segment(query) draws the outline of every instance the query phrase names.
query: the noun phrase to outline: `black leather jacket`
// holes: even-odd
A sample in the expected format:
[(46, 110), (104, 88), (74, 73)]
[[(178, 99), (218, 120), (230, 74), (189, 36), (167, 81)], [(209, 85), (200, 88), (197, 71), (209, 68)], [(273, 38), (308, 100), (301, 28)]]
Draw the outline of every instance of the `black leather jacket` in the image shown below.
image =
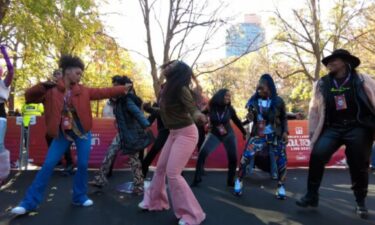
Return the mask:
[[(358, 108), (356, 118), (359, 123), (364, 126), (375, 130), (375, 110), (372, 106), (370, 101), (363, 88), (363, 80), (357, 74), (353, 74), (353, 79), (352, 81), (354, 85), (355, 100)], [(327, 76), (322, 77), (319, 86), (319, 90), (321, 91), (326, 103), (328, 98), (330, 86), (330, 75), (325, 75)], [(330, 119), (328, 114), (326, 110), (326, 120), (325, 122), (328, 126)]]

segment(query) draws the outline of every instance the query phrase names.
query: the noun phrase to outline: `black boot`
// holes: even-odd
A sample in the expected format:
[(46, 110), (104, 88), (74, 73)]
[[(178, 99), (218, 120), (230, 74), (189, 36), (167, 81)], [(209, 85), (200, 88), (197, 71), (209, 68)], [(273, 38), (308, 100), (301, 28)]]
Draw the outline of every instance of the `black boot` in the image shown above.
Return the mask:
[(227, 186), (230, 187), (234, 187), (234, 182), (235, 184), (234, 178), (235, 177), (231, 178), (228, 178), (227, 181)]
[(106, 175), (107, 179), (108, 178), (112, 177), (113, 173), (113, 171), (115, 160), (113, 160), (110, 166), (108, 173)]
[(307, 193), (306, 195), (296, 202), (297, 205), (304, 208), (311, 207), (318, 207), (319, 201), (319, 195), (316, 193)]
[(195, 175), (194, 178), (193, 183), (192, 181), (191, 187), (195, 187), (199, 185), (200, 182), (201, 184), (202, 180), (201, 176), (199, 176)]
[(368, 219), (369, 215), (367, 207), (365, 205), (364, 201), (360, 201), (362, 202), (357, 202), (357, 205), (355, 209), (356, 214), (360, 216), (363, 219)]

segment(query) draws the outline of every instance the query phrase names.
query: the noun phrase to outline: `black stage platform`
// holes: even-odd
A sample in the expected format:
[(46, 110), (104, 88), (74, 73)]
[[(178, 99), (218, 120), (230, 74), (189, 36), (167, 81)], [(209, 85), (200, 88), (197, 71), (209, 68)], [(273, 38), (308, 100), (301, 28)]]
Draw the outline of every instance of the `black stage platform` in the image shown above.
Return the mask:
[[(301, 169), (289, 170), (287, 184), (288, 199), (284, 201), (278, 200), (274, 197), (275, 182), (271, 180), (268, 175), (262, 172), (257, 172), (245, 180), (245, 188), (243, 197), (233, 196), (230, 189), (226, 188), (226, 172), (207, 172), (200, 186), (192, 188), (207, 215), (203, 225), (312, 225), (340, 225), (349, 224), (353, 225), (368, 224), (375, 224), (375, 173), (371, 172), (369, 193), (367, 204), (370, 210), (370, 220), (363, 220), (354, 215), (354, 198), (350, 189), (349, 171), (342, 169), (330, 169), (326, 170), (321, 192), (320, 207), (316, 209), (299, 209), (294, 202), (305, 192), (307, 170)], [(90, 188), (90, 196), (94, 201), (94, 206), (87, 208), (82, 208), (71, 205), (71, 187), (72, 181), (71, 177), (63, 177), (57, 172), (52, 176), (45, 200), (41, 205), (38, 212), (16, 218), (12, 218), (6, 211), (17, 204), (22, 197), (37, 171), (29, 171), (21, 174), (14, 174), (14, 182), (0, 192), (0, 208), (1, 214), (0, 225), (10, 224), (15, 225), (174, 225), (178, 223), (171, 210), (162, 212), (142, 212), (136, 207), (143, 197), (133, 196), (117, 192), (116, 186), (131, 179), (131, 173), (127, 171), (116, 171), (110, 179), (110, 185), (102, 193)], [(184, 172), (186, 179), (190, 184), (194, 172)], [(89, 177), (93, 176), (92, 170)]]

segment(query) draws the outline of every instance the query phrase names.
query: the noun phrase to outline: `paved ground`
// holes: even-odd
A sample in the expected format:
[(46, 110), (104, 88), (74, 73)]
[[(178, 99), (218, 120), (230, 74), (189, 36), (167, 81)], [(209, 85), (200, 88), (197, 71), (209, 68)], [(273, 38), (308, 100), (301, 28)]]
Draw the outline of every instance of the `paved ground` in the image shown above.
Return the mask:
[[(245, 184), (246, 188), (243, 196), (239, 198), (232, 195), (225, 185), (226, 181), (226, 172), (208, 172), (200, 186), (193, 189), (207, 215), (203, 225), (240, 225), (244, 224), (259, 225), (338, 225), (349, 224), (353, 225), (368, 224), (375, 224), (375, 173), (370, 176), (370, 189), (367, 203), (371, 214), (369, 221), (360, 219), (354, 214), (354, 198), (349, 186), (350, 180), (348, 170), (327, 170), (321, 191), (320, 207), (315, 210), (306, 210), (298, 208), (294, 201), (304, 193), (307, 171), (302, 170), (290, 170), (287, 185), (288, 199), (284, 201), (276, 200), (274, 196), (274, 182), (269, 179), (268, 175), (258, 171), (253, 176), (246, 179)], [(70, 204), (72, 179), (68, 177), (62, 177), (57, 173), (52, 177), (45, 201), (40, 207), (38, 212), (12, 219), (6, 211), (16, 204), (22, 197), (36, 173), (32, 171), (15, 176), (13, 183), (0, 193), (0, 225), (91, 225), (177, 225), (177, 220), (171, 211), (157, 212), (142, 212), (137, 209), (137, 204), (141, 201), (142, 197), (129, 196), (115, 191), (115, 186), (131, 179), (131, 174), (127, 171), (116, 171), (110, 180), (111, 184), (103, 193), (93, 192), (89, 195), (95, 202), (94, 206), (87, 208), (74, 207)], [(189, 183), (192, 179), (193, 172), (185, 172), (185, 176)], [(91, 171), (90, 176), (94, 175)]]

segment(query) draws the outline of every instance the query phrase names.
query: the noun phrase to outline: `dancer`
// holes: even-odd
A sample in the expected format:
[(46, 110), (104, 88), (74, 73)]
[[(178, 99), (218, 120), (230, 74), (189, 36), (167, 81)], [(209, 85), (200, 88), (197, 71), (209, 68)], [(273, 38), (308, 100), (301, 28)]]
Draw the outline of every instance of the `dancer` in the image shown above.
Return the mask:
[(375, 129), (375, 82), (370, 76), (358, 74), (356, 69), (360, 64), (360, 59), (344, 49), (338, 49), (321, 61), (329, 69), (329, 74), (323, 77), (314, 85), (313, 96), (310, 104), (309, 117), (309, 126), (312, 152), (310, 157), (308, 178), (306, 195), (296, 202), (298, 206), (305, 207), (317, 207), (319, 200), (319, 189), (324, 172), (325, 164), (328, 163), (331, 157), (342, 145), (346, 146), (345, 151), (351, 177), (352, 185), (352, 189), (357, 203), (355, 208), (356, 212), (361, 218), (368, 218), (368, 211), (365, 204), (365, 200), (368, 192), (369, 172), (369, 164)]
[[(253, 167), (257, 152), (268, 151), (271, 168), (273, 160), (277, 166), (277, 182), (278, 180), (276, 195), (277, 199), (285, 199), (286, 195), (284, 183), (286, 176), (287, 161), (286, 154), (286, 144), (288, 140), (288, 129), (285, 104), (282, 98), (278, 96), (275, 84), (272, 78), (269, 74), (263, 74), (260, 79), (256, 91), (247, 103), (247, 107), (249, 111), (248, 116), (248, 120), (254, 122), (251, 134), (246, 144), (246, 146), (240, 162), (240, 167), (234, 189), (234, 194), (241, 195), (243, 190), (243, 185), (242, 181), (245, 175), (248, 164), (250, 171)], [(271, 172), (274, 169), (270, 168)]]
[(146, 178), (151, 164), (157, 155), (162, 149), (166, 142), (169, 135), (169, 129), (166, 128), (160, 116), (160, 109), (158, 103), (160, 99), (158, 96), (158, 102), (151, 107), (147, 106), (149, 105), (144, 106), (144, 110), (149, 113), (150, 113), (150, 117), (148, 119), (151, 125), (155, 119), (157, 121), (157, 125), (158, 133), (153, 145), (149, 152), (147, 154), (143, 161), (142, 165), (142, 169), (144, 177)]
[(63, 73), (63, 78), (55, 82), (49, 81), (37, 84), (26, 91), (25, 96), (27, 103), (33, 102), (38, 103), (43, 102), (45, 106), (45, 116), (48, 135), (54, 138), (48, 152), (44, 163), (20, 204), (10, 211), (15, 214), (24, 214), (30, 211), (35, 210), (42, 200), (49, 180), (55, 166), (61, 158), (69, 145), (74, 141), (77, 147), (77, 170), (74, 178), (72, 203), (76, 205), (87, 207), (93, 205), (93, 201), (88, 198), (87, 193), (87, 169), (91, 143), (92, 114), (91, 111), (90, 101), (120, 96), (126, 93), (131, 85), (97, 89), (98, 88), (89, 88), (79, 84), (81, 78), (84, 70), (84, 65), (80, 58), (67, 55), (60, 59), (59, 65)]
[[(73, 159), (70, 147), (72, 146), (69, 146), (65, 152), (64, 155), (65, 162), (65, 166), (63, 170), (60, 172), (62, 172), (61, 175), (65, 176), (69, 176), (74, 174), (74, 170)], [(55, 69), (57, 70), (54, 70), (52, 75), (51, 80), (56, 82), (63, 77), (62, 71), (59, 69)], [(52, 142), (53, 138), (46, 134), (46, 136), (45, 136), (48, 148), (49, 148)], [(59, 161), (58, 166), (59, 166), (63, 165), (62, 161), (63, 160)]]
[(246, 132), (241, 122), (237, 116), (235, 109), (231, 106), (231, 92), (227, 89), (221, 89), (217, 92), (216, 92), (209, 102), (209, 106), (206, 112), (208, 114), (210, 123), (210, 130), (203, 145), (199, 153), (194, 180), (192, 185), (195, 186), (199, 184), (202, 180), (201, 178), (204, 165), (206, 159), (210, 153), (217, 149), (220, 143), (223, 143), (228, 156), (228, 169), (227, 186), (233, 187), (237, 164), (237, 138), (230, 123), (231, 119), (240, 130), (245, 140)]
[(160, 114), (165, 126), (171, 131), (160, 155), (154, 175), (149, 188), (145, 192), (143, 201), (138, 205), (141, 209), (153, 211), (170, 209), (170, 207), (166, 190), (166, 183), (165, 178), (167, 177), (173, 207), (175, 215), (179, 220), (178, 225), (199, 225), (205, 218), (205, 214), (186, 181), (181, 175), (181, 172), (187, 163), (195, 148), (198, 141), (198, 132), (194, 120), (200, 123), (206, 123), (206, 118), (197, 108), (192, 96), (189, 86), (191, 82), (192, 70), (188, 65), (181, 61), (171, 61), (161, 67), (162, 73), (166, 78), (166, 83), (161, 95), (160, 104)]
[[(129, 91), (127, 95), (112, 99), (114, 108), (114, 113), (116, 120), (118, 132), (114, 141), (119, 141), (119, 145), (117, 149), (121, 149), (124, 154), (128, 155), (131, 168), (133, 175), (133, 186), (131, 189), (131, 194), (139, 195), (143, 194), (143, 182), (144, 180), (142, 172), (142, 161), (139, 157), (140, 153), (153, 141), (149, 135), (150, 124), (144, 116), (143, 112), (141, 110), (142, 100), (137, 96), (133, 86)], [(113, 148), (108, 151), (104, 161), (95, 180), (98, 180), (98, 186), (106, 182), (105, 174), (108, 167), (112, 164), (111, 160), (116, 154), (115, 148)], [(127, 76), (123, 76), (118, 79), (114, 79), (114, 86), (130, 84), (134, 84)]]
[[(108, 184), (108, 179), (106, 179), (112, 175), (112, 173), (113, 167), (118, 154), (120, 152), (121, 148), (120, 138), (118, 132), (117, 132), (111, 143), (107, 149), (106, 154), (98, 171), (94, 174), (94, 179), (88, 182), (91, 185), (98, 188), (102, 188)], [(114, 118), (115, 116), (113, 112), (114, 104), (115, 103), (114, 99), (111, 99), (106, 102), (106, 106), (103, 110), (103, 114), (104, 114), (108, 117), (112, 117)], [(114, 86), (118, 85), (121, 81), (122, 77), (118, 75), (112, 77), (112, 85)]]
[[(1, 185), (8, 176), (10, 172), (10, 155), (9, 151), (5, 148), (4, 141), (6, 132), (7, 124), (7, 119), (5, 109), (5, 102), (8, 100), (10, 92), (10, 86), (13, 80), (14, 70), (4, 45), (0, 45), (0, 50), (6, 62), (7, 70), (7, 75), (4, 79), (0, 79), (0, 185)], [(1, 66), (0, 68), (0, 78), (3, 73)]]

